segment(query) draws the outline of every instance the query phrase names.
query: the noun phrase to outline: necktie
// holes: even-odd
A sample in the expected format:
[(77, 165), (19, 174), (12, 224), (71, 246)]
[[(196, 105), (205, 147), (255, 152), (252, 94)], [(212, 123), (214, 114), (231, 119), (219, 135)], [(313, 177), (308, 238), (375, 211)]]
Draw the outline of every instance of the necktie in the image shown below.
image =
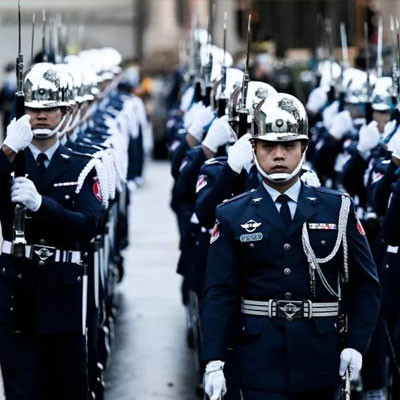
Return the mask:
[(284, 194), (282, 194), (277, 198), (276, 202), (281, 203), (280, 214), (283, 222), (286, 229), (288, 229), (291, 223), (292, 219), (289, 207), (288, 205), (288, 201), (290, 200), (288, 196)]
[(37, 163), (39, 170), (41, 174), (44, 174), (46, 170), (46, 167), (45, 162), (48, 161), (48, 158), (46, 154), (44, 153), (40, 153), (37, 157)]

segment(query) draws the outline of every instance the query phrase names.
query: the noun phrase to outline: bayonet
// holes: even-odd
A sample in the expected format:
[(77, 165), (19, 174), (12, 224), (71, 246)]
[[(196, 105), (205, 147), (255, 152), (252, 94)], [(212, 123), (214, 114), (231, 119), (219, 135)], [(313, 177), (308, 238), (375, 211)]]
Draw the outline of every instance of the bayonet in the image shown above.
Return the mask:
[(344, 23), (341, 23), (340, 26), (341, 45), (342, 49), (342, 53), (341, 76), (340, 81), (339, 104), (339, 111), (343, 111), (344, 107), (344, 101), (346, 92), (346, 88), (344, 86), (344, 72), (349, 66), (349, 57), (348, 52), (347, 37), (346, 28)]
[(34, 50), (35, 32), (35, 23), (36, 15), (37, 14), (33, 13), (32, 18), (32, 26), (31, 43), (31, 62), (33, 65), (34, 61)]
[(383, 63), (382, 55), (383, 41), (383, 28), (382, 17), (380, 17), (379, 20), (378, 32), (377, 53), (377, 74), (378, 78), (382, 77)]
[(223, 64), (221, 68), (221, 76), (222, 74), (221, 83), (221, 92), (220, 97), (218, 100), (218, 116), (220, 117), (224, 115), (225, 115), (225, 111), (227, 102), (226, 89), (227, 70), (226, 63), (226, 47), (227, 25), (227, 12), (225, 12), (224, 15), (224, 21), (223, 48), (223, 53), (224, 51), (223, 60)]
[(246, 106), (247, 100), (248, 86), (250, 81), (249, 70), (249, 65), (251, 46), (251, 15), (250, 13), (248, 18), (247, 35), (247, 45), (246, 56), (245, 69), (243, 77), (242, 85), (241, 90), (241, 97), (239, 105), (239, 137), (247, 133), (247, 121), (248, 111)]
[(330, 89), (328, 93), (328, 99), (329, 103), (331, 103), (335, 101), (335, 89), (334, 82), (333, 65), (334, 61), (333, 46), (333, 37), (332, 32), (331, 21), (328, 17), (325, 21), (325, 26), (326, 34), (328, 42), (329, 61), (330, 71)]
[(205, 91), (204, 102), (204, 106), (209, 106), (211, 103), (212, 87), (211, 78), (213, 63), (212, 44), (213, 46), (213, 21), (215, 9), (215, 3), (213, 2), (211, 6), (209, 21), (208, 32), (208, 39), (207, 48), (209, 52), (208, 62), (204, 70)]
[(47, 50), (46, 41), (47, 19), (46, 21), (46, 11), (44, 8), (42, 11), (42, 58), (43, 62), (47, 62), (48, 60)]

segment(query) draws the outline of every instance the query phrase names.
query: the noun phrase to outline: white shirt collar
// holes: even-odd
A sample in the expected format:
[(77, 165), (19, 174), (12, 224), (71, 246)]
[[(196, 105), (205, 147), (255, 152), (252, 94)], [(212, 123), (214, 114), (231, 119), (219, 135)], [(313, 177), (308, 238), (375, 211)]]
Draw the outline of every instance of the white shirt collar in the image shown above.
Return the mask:
[[(50, 162), (52, 158), (60, 144), (58, 139), (54, 145), (53, 145), (48, 149), (44, 152), (48, 158), (48, 159)], [(31, 143), (29, 144), (29, 148), (31, 151), (35, 160), (37, 160), (38, 155), (41, 153), (41, 150), (40, 150)]]
[[(298, 202), (298, 199), (301, 188), (301, 183), (300, 179), (298, 179), (295, 184), (294, 184), (283, 194), (286, 194), (290, 199), (292, 201), (296, 203)], [(274, 203), (275, 203), (277, 199), (281, 193), (275, 189), (268, 185), (263, 181), (263, 185), (264, 187), (271, 197)]]

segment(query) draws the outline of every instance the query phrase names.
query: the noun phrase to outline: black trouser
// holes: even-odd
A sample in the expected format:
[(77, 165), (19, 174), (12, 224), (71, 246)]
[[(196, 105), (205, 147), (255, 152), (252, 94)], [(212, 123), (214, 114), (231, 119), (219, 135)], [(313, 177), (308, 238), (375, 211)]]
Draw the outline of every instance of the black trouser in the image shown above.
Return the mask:
[(40, 383), (43, 396), (43, 400), (87, 400), (88, 394), (87, 364), (86, 355), (86, 339), (82, 334), (76, 333), (68, 333), (64, 334), (38, 334), (38, 353), (40, 377)]
[(36, 336), (27, 334), (17, 334), (11, 333), (10, 329), (2, 325), (0, 328), (0, 361), (3, 377), (5, 393), (7, 400), (39, 400), (38, 389), (38, 373), (36, 353)]
[(273, 391), (243, 390), (243, 399), (246, 400), (332, 400), (335, 393), (335, 389), (323, 389), (315, 391), (294, 393), (288, 393)]

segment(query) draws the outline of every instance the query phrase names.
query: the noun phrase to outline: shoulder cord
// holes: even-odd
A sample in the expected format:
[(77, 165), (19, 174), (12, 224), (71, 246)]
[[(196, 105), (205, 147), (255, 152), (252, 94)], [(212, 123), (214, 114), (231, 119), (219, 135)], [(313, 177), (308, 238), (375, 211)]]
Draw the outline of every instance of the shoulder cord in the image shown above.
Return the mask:
[[(302, 240), (303, 248), (309, 264), (309, 268), (311, 283), (311, 289), (315, 297), (315, 273), (316, 271), (327, 291), (335, 297), (339, 299), (341, 298), (341, 291), (340, 280), (347, 283), (349, 279), (348, 260), (348, 253), (347, 236), (346, 234), (348, 218), (351, 202), (349, 196), (342, 196), (342, 201), (339, 216), (338, 233), (335, 245), (330, 255), (324, 258), (317, 258), (311, 246), (307, 226), (307, 222), (304, 223), (302, 229)], [(338, 273), (338, 287), (337, 292), (331, 287), (324, 275), (320, 266), (320, 264), (324, 264), (332, 260), (336, 255), (342, 243), (343, 245), (343, 254), (344, 258), (343, 263), (343, 269), (342, 274)]]
[(104, 166), (101, 161), (97, 158), (92, 158), (86, 165), (81, 172), (78, 178), (78, 181), (75, 193), (79, 194), (87, 177), (94, 167), (99, 181), (99, 186), (102, 198), (102, 203), (105, 208), (109, 207), (108, 206), (109, 195), (107, 185), (107, 177)]

